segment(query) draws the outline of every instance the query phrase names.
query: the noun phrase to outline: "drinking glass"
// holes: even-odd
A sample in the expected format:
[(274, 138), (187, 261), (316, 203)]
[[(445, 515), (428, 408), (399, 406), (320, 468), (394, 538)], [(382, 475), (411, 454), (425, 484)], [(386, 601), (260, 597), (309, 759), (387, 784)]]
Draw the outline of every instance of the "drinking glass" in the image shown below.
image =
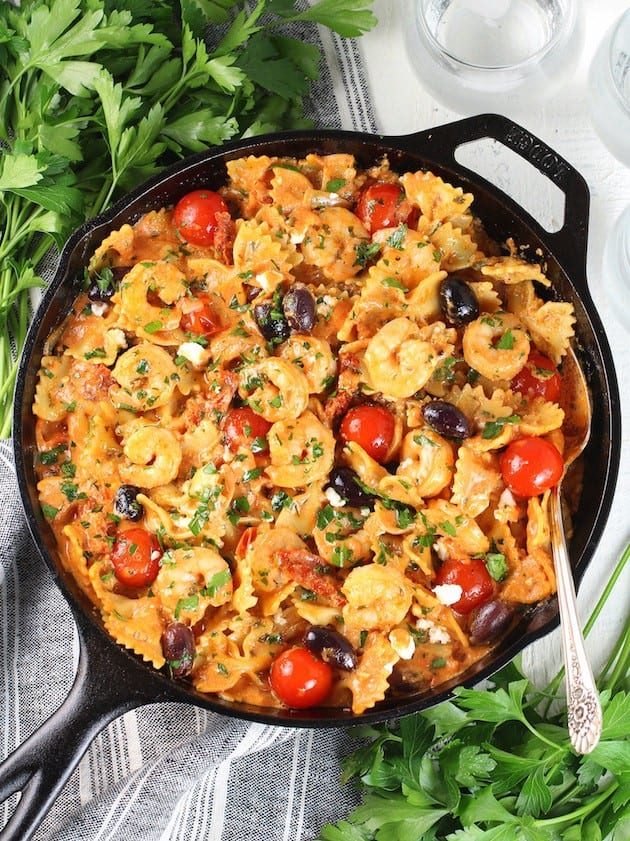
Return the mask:
[(558, 91), (576, 68), (583, 40), (582, 8), (580, 0), (407, 0), (410, 24), (407, 31), (407, 45), (410, 59), (425, 87), (437, 100), (458, 113), (468, 115), (482, 111), (502, 111), (512, 113), (532, 109)]
[(626, 305), (630, 291), (630, 204), (620, 215), (615, 222), (606, 240), (603, 253), (602, 278), (606, 296), (612, 309), (619, 321), (626, 329), (630, 331), (630, 310)]
[(630, 167), (630, 8), (613, 25), (606, 33), (591, 63), (588, 82), (589, 92), (589, 109), (593, 124), (602, 141), (616, 158)]

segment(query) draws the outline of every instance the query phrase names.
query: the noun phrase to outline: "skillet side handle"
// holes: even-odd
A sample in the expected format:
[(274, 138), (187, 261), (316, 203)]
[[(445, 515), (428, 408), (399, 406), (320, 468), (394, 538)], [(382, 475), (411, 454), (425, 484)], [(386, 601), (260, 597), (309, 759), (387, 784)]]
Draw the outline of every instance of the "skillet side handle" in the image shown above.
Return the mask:
[(151, 700), (127, 684), (124, 670), (114, 671), (111, 658), (99, 648), (99, 641), (92, 631), (87, 633), (79, 628), (81, 643), (78, 668), (74, 683), (67, 697), (54, 714), (0, 764), (0, 803), (20, 790), (21, 797), (5, 827), (0, 832), (0, 841), (28, 841), (33, 835), (92, 741), (109, 722), (125, 712)]
[(486, 138), (494, 139), (518, 154), (561, 190), (565, 199), (563, 228), (553, 233), (543, 229), (545, 241), (549, 243), (556, 258), (579, 289), (580, 293), (588, 295), (586, 280), (587, 243), (590, 197), (588, 185), (582, 175), (567, 161), (545, 143), (523, 127), (503, 116), (494, 114), (481, 114), (410, 135), (396, 138), (397, 143), (411, 151), (423, 151), (438, 162), (446, 163), (447, 158), (456, 163), (455, 152), (461, 146), (469, 142)]

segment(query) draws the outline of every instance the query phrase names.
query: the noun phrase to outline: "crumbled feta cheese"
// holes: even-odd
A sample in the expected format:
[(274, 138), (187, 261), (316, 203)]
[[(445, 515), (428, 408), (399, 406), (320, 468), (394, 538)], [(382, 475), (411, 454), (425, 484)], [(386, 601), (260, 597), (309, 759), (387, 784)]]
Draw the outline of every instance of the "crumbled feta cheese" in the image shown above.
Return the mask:
[(368, 517), (372, 511), (368, 508), (361, 508), (359, 513), (364, 517)]
[(331, 487), (327, 487), (325, 491), (325, 495), (333, 508), (341, 508), (345, 507), (346, 503), (344, 499)]
[(420, 618), (415, 622), (416, 630), (427, 632), (429, 642), (433, 644), (447, 644), (450, 640), (450, 635), (444, 627), (438, 626), (431, 620), (424, 618)]
[(412, 636), (406, 630), (398, 628), (391, 631), (388, 638), (392, 647), (401, 659), (407, 660), (412, 658), (415, 651), (415, 644)]
[(114, 346), (122, 349), (127, 348), (128, 344), (127, 341), (126, 336), (123, 330), (118, 328), (113, 328), (107, 331), (107, 335), (112, 338), (110, 340)]
[(203, 367), (206, 363), (209, 357), (208, 351), (199, 344), (195, 342), (186, 342), (178, 347), (178, 355), (183, 357), (191, 363), (195, 367)]
[(450, 636), (446, 630), (446, 629), (440, 626), (436, 626), (429, 630), (429, 641), (434, 644), (447, 644), (450, 640)]
[(512, 507), (516, 505), (516, 502), (512, 493), (508, 488), (505, 488), (501, 494), (499, 498), (499, 507)]
[(436, 626), (434, 622), (426, 618), (422, 617), (417, 620), (415, 625), (417, 630), (422, 631), (427, 631)]
[(93, 315), (98, 316), (102, 316), (107, 312), (109, 308), (109, 304), (106, 302), (91, 302), (91, 311)]
[(438, 556), (442, 561), (446, 561), (449, 556), (449, 552), (447, 547), (442, 543), (440, 541), (436, 541), (433, 546), (433, 548)]
[(306, 229), (305, 231), (299, 232), (293, 231), (290, 235), (290, 242), (295, 245), (301, 244), (305, 238), (306, 234)]
[(438, 585), (433, 588), (433, 592), (440, 602), (444, 605), (450, 606), (458, 602), (462, 598), (463, 591), (461, 586), (454, 584), (445, 584), (441, 585)]
[(413, 459), (409, 458), (405, 458), (399, 465), (399, 469), (404, 470), (411, 466), (413, 463)]
[(326, 317), (330, 314), (336, 305), (337, 299), (329, 295), (325, 295), (317, 299), (316, 307), (316, 311), (319, 316)]

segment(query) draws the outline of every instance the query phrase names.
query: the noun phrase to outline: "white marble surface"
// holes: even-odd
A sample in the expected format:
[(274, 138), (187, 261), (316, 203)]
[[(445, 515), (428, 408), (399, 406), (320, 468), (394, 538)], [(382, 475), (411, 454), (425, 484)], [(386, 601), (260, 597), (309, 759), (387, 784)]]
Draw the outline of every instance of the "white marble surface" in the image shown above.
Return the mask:
[[(599, 139), (589, 118), (587, 78), (591, 60), (603, 35), (628, 5), (624, 0), (608, 0), (604, 3), (586, 0), (582, 10), (584, 17), (584, 40), (575, 74), (554, 98), (541, 104), (532, 96), (531, 106), (525, 111), (513, 112), (503, 107), (502, 113), (518, 122), (569, 161), (586, 179), (591, 195), (588, 250), (589, 287), (604, 324), (616, 363), (624, 419), (630, 411), (630, 337), (614, 315), (614, 307), (630, 307), (630, 293), (624, 301), (608, 299), (606, 293), (607, 280), (602, 271), (602, 255), (605, 240), (619, 214), (630, 202), (630, 170), (612, 156)], [(444, 107), (427, 92), (411, 63), (404, 34), (409, 24), (407, 5), (403, 0), (374, 0), (373, 9), (379, 21), (378, 26), (360, 39), (360, 47), (365, 59), (378, 130), (386, 134), (408, 134), (457, 119), (462, 116)], [(580, 616), (586, 620), (617, 560), (630, 538), (630, 520), (627, 507), (630, 496), (630, 424), (624, 424), (621, 464), (613, 507), (602, 539), (581, 585), (578, 600)], [(552, 223), (557, 211), (555, 190), (542, 190), (525, 167), (504, 167), (501, 171), (501, 185), (540, 221)], [(587, 643), (596, 671), (627, 616), (630, 574), (628, 570), (606, 612)], [(561, 659), (560, 634), (556, 633), (529, 648), (524, 656), (525, 669), (541, 678), (556, 671)], [(490, 163), (487, 152), (480, 150), (474, 162), (481, 170)]]

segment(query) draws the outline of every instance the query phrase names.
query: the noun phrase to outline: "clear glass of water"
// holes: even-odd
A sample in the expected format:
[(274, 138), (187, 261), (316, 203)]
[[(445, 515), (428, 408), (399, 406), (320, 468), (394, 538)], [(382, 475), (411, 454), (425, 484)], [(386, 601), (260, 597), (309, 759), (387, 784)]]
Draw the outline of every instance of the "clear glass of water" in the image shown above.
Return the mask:
[(605, 293), (612, 311), (625, 329), (630, 331), (630, 310), (625, 306), (630, 292), (630, 204), (616, 220), (606, 240), (603, 253), (602, 276)]
[(630, 8), (613, 24), (605, 35), (593, 59), (589, 72), (589, 106), (592, 122), (602, 141), (616, 158), (630, 167)]
[(409, 56), (425, 88), (440, 102), (458, 113), (467, 115), (480, 112), (501, 110), (510, 113), (532, 108), (558, 91), (577, 65), (583, 41), (583, 30), (580, 0), (408, 0), (409, 22), (407, 45)]

